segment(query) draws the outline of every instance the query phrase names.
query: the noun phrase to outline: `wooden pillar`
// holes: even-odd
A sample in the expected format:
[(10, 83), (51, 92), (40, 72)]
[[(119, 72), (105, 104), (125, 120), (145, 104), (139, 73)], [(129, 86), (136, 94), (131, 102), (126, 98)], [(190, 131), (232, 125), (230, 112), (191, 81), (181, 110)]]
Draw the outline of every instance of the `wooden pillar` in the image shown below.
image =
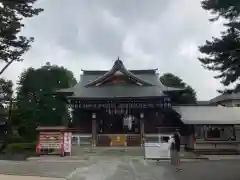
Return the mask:
[(141, 146), (145, 145), (144, 144), (144, 113), (140, 113), (140, 130), (141, 142)]
[(96, 131), (96, 115), (94, 112), (92, 115), (92, 147), (95, 147), (96, 145), (96, 134), (97, 136)]

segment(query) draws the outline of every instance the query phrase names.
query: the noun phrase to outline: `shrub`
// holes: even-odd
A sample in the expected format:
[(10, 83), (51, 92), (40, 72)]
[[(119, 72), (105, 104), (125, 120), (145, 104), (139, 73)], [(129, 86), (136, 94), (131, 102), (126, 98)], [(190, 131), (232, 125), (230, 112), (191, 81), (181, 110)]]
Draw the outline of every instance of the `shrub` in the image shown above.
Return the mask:
[(6, 140), (8, 144), (17, 143), (26, 143), (31, 141), (28, 141), (22, 137), (21, 136), (17, 136), (10, 134), (8, 135)]
[(14, 143), (8, 144), (5, 150), (6, 153), (14, 153), (32, 151), (30, 152), (35, 151), (36, 147), (36, 143), (34, 142), (32, 143)]

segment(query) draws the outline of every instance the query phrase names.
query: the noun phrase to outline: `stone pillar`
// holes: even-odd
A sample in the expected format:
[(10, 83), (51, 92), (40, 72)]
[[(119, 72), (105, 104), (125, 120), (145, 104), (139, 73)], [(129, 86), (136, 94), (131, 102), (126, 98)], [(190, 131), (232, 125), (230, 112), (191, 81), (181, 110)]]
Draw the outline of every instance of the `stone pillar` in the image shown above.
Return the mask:
[(145, 145), (144, 144), (144, 113), (140, 113), (140, 130), (141, 142), (141, 146)]
[(97, 133), (96, 132), (96, 114), (94, 113), (92, 113), (92, 147), (95, 147), (96, 145), (96, 137)]

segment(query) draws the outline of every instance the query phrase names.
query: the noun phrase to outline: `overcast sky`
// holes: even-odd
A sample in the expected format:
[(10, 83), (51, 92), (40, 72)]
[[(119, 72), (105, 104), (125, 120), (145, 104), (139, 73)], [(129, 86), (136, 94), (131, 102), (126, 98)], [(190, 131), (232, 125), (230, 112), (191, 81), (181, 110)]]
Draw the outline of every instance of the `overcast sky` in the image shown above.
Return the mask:
[(216, 89), (222, 88), (219, 81), (212, 78), (215, 74), (203, 68), (197, 58), (199, 56), (198, 45), (202, 44), (213, 36), (219, 36), (222, 29), (221, 22), (211, 23), (207, 20), (212, 16), (201, 8), (200, 4), (200, 0), (41, 0), (35, 5), (45, 9), (39, 16), (26, 21), (26, 25), (22, 34), (29, 36), (34, 36), (35, 40), (30, 51), (26, 53), (24, 62), (16, 62), (7, 69), (3, 76), (16, 82), (21, 72), (26, 68), (30, 66), (39, 67), (48, 61), (54, 64), (62, 65), (74, 72), (75, 77), (79, 80), (81, 69), (110, 69), (117, 57), (120, 56), (120, 58), (128, 69), (137, 69), (158, 68), (160, 74), (170, 72), (179, 76), (196, 90), (199, 100), (207, 100), (217, 95)]

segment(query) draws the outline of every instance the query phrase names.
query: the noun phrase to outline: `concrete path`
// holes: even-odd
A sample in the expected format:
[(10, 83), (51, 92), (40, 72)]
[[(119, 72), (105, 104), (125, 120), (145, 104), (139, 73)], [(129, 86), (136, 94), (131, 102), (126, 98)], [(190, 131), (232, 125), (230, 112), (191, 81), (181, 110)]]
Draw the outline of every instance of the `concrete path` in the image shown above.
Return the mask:
[[(145, 160), (141, 157), (127, 156), (94, 156), (87, 159), (74, 157), (69, 158), (49, 157), (47, 162), (47, 157), (41, 158), (35, 158), (28, 161), (17, 162), (15, 161), (0, 161), (0, 180), (194, 180), (236, 180), (240, 180), (240, 171), (238, 170), (240, 165), (240, 160), (230, 160), (216, 161), (202, 160), (198, 161), (194, 160), (189, 162), (182, 162), (181, 167), (182, 165), (183, 170), (182, 172), (178, 172), (170, 165), (168, 161), (164, 161), (158, 162), (149, 160)], [(39, 178), (41, 177), (47, 177), (45, 178)]]
[(210, 160), (240, 160), (240, 155), (202, 155), (202, 157), (204, 157)]
[(62, 178), (54, 178), (50, 177), (52, 178), (44, 177), (29, 176), (25, 176), (9, 175), (1, 175), (0, 173), (0, 179), (3, 180), (65, 180)]

